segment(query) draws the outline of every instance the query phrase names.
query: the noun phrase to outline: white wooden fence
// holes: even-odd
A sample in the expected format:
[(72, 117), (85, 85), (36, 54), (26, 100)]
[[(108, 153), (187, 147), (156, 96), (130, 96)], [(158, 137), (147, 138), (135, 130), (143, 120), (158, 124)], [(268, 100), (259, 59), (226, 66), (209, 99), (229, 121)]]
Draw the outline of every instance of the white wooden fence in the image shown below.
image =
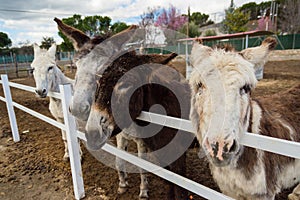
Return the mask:
[[(9, 82), (6, 75), (1, 75), (1, 79), (0, 82), (3, 86), (5, 97), (0, 96), (0, 100), (6, 102), (14, 141), (16, 142), (20, 141), (14, 109), (13, 107), (18, 108), (46, 122), (67, 132), (67, 137), (72, 175), (75, 198), (80, 199), (85, 196), (82, 172), (77, 139), (79, 138), (86, 141), (84, 133), (77, 131), (74, 118), (68, 111), (69, 102), (71, 98), (71, 89), (70, 85), (61, 85), (60, 88), (61, 93), (50, 93), (47, 95), (62, 99), (65, 124), (62, 124), (54, 120), (12, 101), (10, 90), (10, 86), (16, 88), (31, 92), (34, 92), (34, 88), (25, 85)], [(102, 149), (129, 162), (171, 182), (180, 186), (196, 194), (208, 199), (215, 199), (226, 200), (231, 198), (195, 182), (153, 164), (128, 153), (108, 144), (105, 144)], [(239, 142), (246, 146), (252, 147), (300, 159), (300, 143), (293, 142), (249, 133), (245, 133)], [(190, 121), (172, 117), (146, 112), (142, 112), (138, 119), (191, 132), (195, 132)]]

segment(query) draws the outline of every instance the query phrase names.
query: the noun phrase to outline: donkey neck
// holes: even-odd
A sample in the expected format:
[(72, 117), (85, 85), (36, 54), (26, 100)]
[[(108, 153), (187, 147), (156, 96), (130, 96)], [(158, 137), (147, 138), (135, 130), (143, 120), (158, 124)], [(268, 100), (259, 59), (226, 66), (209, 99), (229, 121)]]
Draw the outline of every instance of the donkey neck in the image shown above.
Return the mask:
[[(250, 179), (257, 172), (260, 167), (259, 166), (263, 167), (268, 192), (272, 192), (276, 191), (276, 187), (277, 179), (278, 178), (277, 174), (283, 171), (284, 167), (287, 166), (294, 161), (294, 158), (284, 156), (247, 147), (244, 147), (243, 152), (239, 159), (237, 163), (238, 169), (242, 168), (244, 174), (247, 179)], [(251, 100), (251, 108), (249, 120), (248, 132), (250, 129), (253, 134), (259, 134), (286, 140), (296, 140), (293, 137), (293, 127), (283, 119), (276, 113), (265, 109), (261, 103), (257, 100)]]
[(50, 88), (49, 90), (52, 92), (59, 92), (59, 85), (64, 84), (71, 83), (72, 85), (72, 80), (66, 77), (57, 66), (55, 66), (53, 75), (51, 80), (49, 80)]

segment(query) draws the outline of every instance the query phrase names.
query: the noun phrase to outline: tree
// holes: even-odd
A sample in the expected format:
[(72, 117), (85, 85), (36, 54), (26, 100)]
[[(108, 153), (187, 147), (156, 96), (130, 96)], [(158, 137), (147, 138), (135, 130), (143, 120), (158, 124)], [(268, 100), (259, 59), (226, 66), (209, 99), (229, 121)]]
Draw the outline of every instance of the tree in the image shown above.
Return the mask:
[(255, 2), (251, 2), (249, 3), (243, 4), (240, 8), (241, 11), (245, 13), (251, 12), (250, 13), (250, 20), (256, 20), (259, 12), (260, 10), (258, 6)]
[(300, 31), (300, 1), (298, 0), (286, 0), (283, 4), (281, 12), (281, 16), (279, 17), (281, 29), (283, 32), (292, 33), (299, 33)]
[[(93, 16), (82, 17), (82, 16), (78, 14), (75, 14), (71, 17), (62, 19), (62, 21), (66, 24), (76, 28), (82, 31), (91, 37), (93, 37), (97, 35), (106, 34), (110, 31), (109, 27), (110, 29), (111, 18), (110, 18), (106, 16), (102, 17), (97, 15)], [(61, 49), (64, 51), (73, 51), (74, 49), (72, 44), (69, 40), (63, 33), (59, 31), (59, 35), (64, 41), (61, 45)]]
[(11, 40), (6, 33), (2, 32), (0, 32), (0, 48), (7, 47), (11, 46), (12, 42)]
[[(143, 46), (152, 45), (153, 45), (157, 43), (161, 43), (163, 41), (161, 40), (165, 40), (165, 36), (163, 32), (160, 28), (155, 26), (155, 21), (157, 18), (158, 17), (160, 8), (158, 7), (152, 7), (154, 8), (148, 7), (147, 10), (147, 12), (145, 12), (140, 16), (141, 20), (139, 23), (140, 27), (145, 31), (144, 40), (140, 40), (143, 41)], [(161, 38), (163, 38), (162, 39), (158, 39)]]
[(233, 10), (229, 9), (231, 10), (225, 12), (225, 18), (223, 22), (223, 30), (227, 33), (232, 33), (248, 31), (246, 25), (249, 20), (250, 16), (250, 13), (244, 13), (238, 8)]
[(45, 49), (49, 49), (54, 42), (55, 44), (55, 41), (53, 37), (43, 37), (43, 39), (41, 43), (41, 46), (40, 47)]
[(207, 30), (206, 30), (204, 34), (204, 36), (216, 36), (217, 34), (215, 30), (211, 29)]
[(163, 9), (161, 13), (158, 17), (156, 21), (155, 20), (155, 25), (160, 27), (169, 29), (174, 30), (179, 30), (188, 20), (186, 16), (181, 15), (179, 10), (177, 9), (172, 5), (170, 5), (169, 9)]
[(226, 11), (225, 9), (225, 13), (233, 13), (235, 9), (235, 6), (233, 0), (231, 0), (231, 2), (229, 7)]
[(213, 21), (209, 20), (209, 15), (199, 12), (194, 12), (190, 17), (190, 22), (194, 22), (194, 24), (199, 26), (200, 27), (206, 26), (214, 23)]
[(140, 14), (141, 22), (140, 20), (139, 24), (141, 28), (146, 28), (147, 26), (154, 25), (154, 23), (157, 18), (159, 14), (159, 9), (161, 8), (157, 7), (152, 7), (154, 8), (148, 7), (147, 10), (147, 12), (144, 12), (141, 16)]
[[(192, 21), (193, 22), (189, 23), (189, 37), (193, 37), (191, 38), (197, 37), (201, 35), (201, 32), (199, 30), (199, 26), (194, 23), (196, 22)], [(178, 31), (184, 34), (187, 34), (187, 23)]]
[(111, 32), (114, 34), (118, 33), (128, 28), (129, 27), (126, 23), (122, 22), (115, 22), (110, 28)]
[(110, 26), (111, 20), (112, 19), (106, 16), (102, 17), (103, 16), (94, 15), (96, 16), (88, 16), (82, 19), (82, 29), (79, 30), (81, 30), (91, 37), (93, 37), (97, 35), (106, 34), (108, 33)]
[(188, 17), (183, 15), (181, 15), (180, 11), (175, 7), (172, 5), (167, 9), (162, 9), (160, 13), (155, 22), (155, 26), (159, 27), (164, 30), (164, 34), (166, 38), (166, 43), (169, 45), (175, 45), (175, 41), (184, 37), (184, 35), (175, 31), (179, 31), (183, 26), (185, 24), (188, 22)]

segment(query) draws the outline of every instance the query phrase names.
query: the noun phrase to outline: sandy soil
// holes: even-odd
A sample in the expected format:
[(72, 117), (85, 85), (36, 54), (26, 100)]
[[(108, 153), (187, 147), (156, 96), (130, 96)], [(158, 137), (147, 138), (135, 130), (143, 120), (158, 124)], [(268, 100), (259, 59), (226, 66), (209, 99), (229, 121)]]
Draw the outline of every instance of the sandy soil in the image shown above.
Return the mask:
[[(74, 199), (70, 167), (68, 162), (62, 162), (64, 146), (61, 137), (60, 130), (15, 108), (18, 123), (19, 131), (21, 135), (21, 141), (17, 143), (13, 142), (5, 104), (0, 101), (0, 199), (4, 200), (35, 199), (33, 200), (60, 199)], [(106, 166), (99, 162), (82, 146), (84, 153), (84, 159), (82, 163), (86, 195), (85, 199), (89, 200), (108, 199), (121, 199), (125, 200), (134, 199), (138, 199), (139, 187), (139, 174), (130, 174), (129, 183), (130, 187), (126, 194), (118, 195), (117, 190), (118, 179), (116, 171)], [(260, 81), (254, 95), (257, 96), (266, 95), (278, 92), (300, 83), (300, 61), (278, 61), (274, 62), (268, 62), (265, 66), (264, 80)], [(197, 154), (199, 150), (197, 147), (188, 151), (188, 160), (187, 177), (213, 189), (219, 190), (212, 179), (208, 167), (208, 162), (204, 159), (199, 159)], [(43, 114), (51, 116), (48, 110), (48, 99), (42, 99), (36, 98), (34, 94), (19, 90), (13, 89), (12, 91), (13, 99), (17, 102)], [(166, 199), (166, 193), (167, 187), (165, 181), (157, 177), (149, 174), (150, 186), (150, 199)], [(33, 78), (13, 79), (12, 81), (19, 83), (34, 86), (34, 82)], [(276, 197), (277, 200), (281, 200), (286, 199), (291, 190), (286, 190)], [(203, 199), (196, 195), (192, 195), (194, 199)], [(3, 96), (2, 88), (0, 88), (0, 95)]]

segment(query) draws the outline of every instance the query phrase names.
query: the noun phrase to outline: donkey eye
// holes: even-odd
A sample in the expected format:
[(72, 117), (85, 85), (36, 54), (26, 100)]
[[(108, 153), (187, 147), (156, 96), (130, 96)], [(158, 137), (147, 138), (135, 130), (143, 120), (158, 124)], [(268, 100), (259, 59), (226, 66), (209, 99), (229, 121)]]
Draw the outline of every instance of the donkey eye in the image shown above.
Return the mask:
[(48, 71), (52, 70), (53, 68), (53, 66), (50, 66), (48, 69)]
[(240, 95), (246, 94), (250, 92), (251, 90), (250, 85), (246, 84), (241, 88), (240, 89)]

